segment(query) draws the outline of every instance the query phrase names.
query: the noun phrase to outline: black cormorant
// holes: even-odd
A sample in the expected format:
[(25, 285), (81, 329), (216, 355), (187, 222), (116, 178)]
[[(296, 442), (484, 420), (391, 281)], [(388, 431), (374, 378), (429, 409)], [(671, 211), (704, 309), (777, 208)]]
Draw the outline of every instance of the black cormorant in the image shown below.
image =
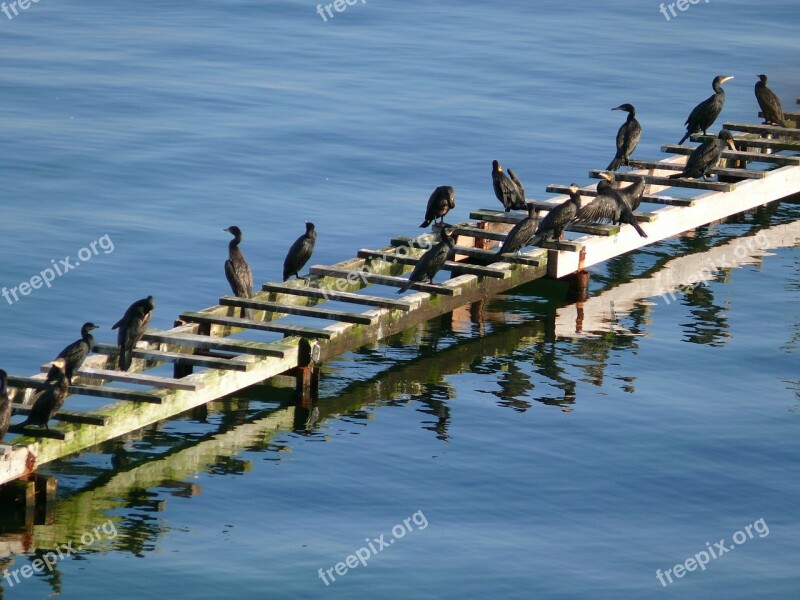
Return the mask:
[(7, 374), (5, 370), (0, 369), (0, 443), (4, 439), (9, 427), (11, 414), (12, 410), (10, 401), (7, 390)]
[(283, 280), (286, 281), (292, 274), (300, 278), (299, 272), (311, 257), (315, 245), (316, 235), (314, 223), (306, 222), (306, 232), (302, 235), (293, 243), (288, 252), (284, 262), (283, 273)]
[(580, 206), (581, 202), (578, 184), (572, 183), (569, 189), (569, 199), (551, 210), (548, 213), (539, 223), (534, 236), (528, 244), (535, 245), (544, 238), (549, 237), (559, 240), (564, 230), (575, 217)]
[[(223, 230), (232, 234), (233, 238), (229, 243), (229, 257), (225, 262), (225, 274), (234, 295), (240, 298), (252, 298), (253, 294), (253, 277), (251, 269), (239, 247), (242, 240), (242, 233), (239, 227), (232, 226)], [(253, 319), (253, 313), (251, 308), (247, 308), (242, 311), (247, 319)]]
[(128, 370), (132, 361), (131, 353), (144, 333), (151, 319), (155, 304), (152, 295), (134, 302), (126, 311), (123, 317), (113, 325), (112, 329), (119, 329), (117, 341), (120, 353), (120, 368), (123, 372)]
[(439, 218), (442, 225), (444, 216), (455, 207), (455, 192), (453, 187), (449, 186), (439, 186), (433, 192), (428, 199), (425, 218), (420, 227), (425, 228), (429, 226), (435, 219)]
[[(643, 178), (639, 178), (635, 183), (621, 190), (612, 173), (601, 173), (603, 180), (597, 185), (598, 195), (590, 203), (579, 210), (575, 218), (576, 222), (589, 223), (597, 223), (610, 222), (616, 224), (631, 224), (641, 237), (648, 237), (644, 230), (640, 227), (631, 207), (631, 201), (636, 195), (636, 188), (644, 189)], [(629, 195), (632, 190), (633, 194)]]
[(509, 168), (507, 171), (508, 175), (511, 180), (516, 186), (518, 190), (519, 194), (523, 201), (525, 200), (525, 190), (523, 184), (514, 172), (514, 171)]
[(404, 292), (410, 288), (413, 283), (426, 282), (432, 282), (435, 275), (444, 264), (455, 247), (455, 240), (447, 232), (445, 227), (440, 230), (440, 241), (430, 249), (422, 255), (412, 272), (407, 282), (397, 292), (398, 294)]
[(71, 386), (74, 373), (79, 369), (87, 355), (91, 352), (94, 344), (94, 337), (89, 333), (99, 327), (90, 322), (86, 322), (81, 328), (81, 339), (70, 344), (59, 353), (57, 357), (65, 359), (65, 374)]
[(761, 74), (758, 81), (755, 85), (755, 94), (764, 119), (765, 124), (774, 124), (783, 127), (785, 126), (784, 113), (780, 100), (776, 94), (767, 87), (767, 75)]
[(607, 170), (614, 171), (623, 165), (627, 166), (629, 161), (630, 156), (637, 146), (640, 140), (642, 132), (641, 125), (635, 117), (636, 113), (636, 109), (632, 104), (626, 103), (612, 109), (628, 112), (627, 120), (619, 128), (616, 139), (616, 153), (615, 157), (609, 165)]
[(711, 127), (721, 112), (725, 101), (725, 93), (721, 86), (726, 82), (733, 79), (733, 76), (720, 75), (715, 77), (712, 83), (714, 94), (696, 106), (690, 114), (685, 123), (688, 130), (678, 144), (681, 144), (693, 134), (701, 131), (706, 135), (708, 127)]
[(63, 405), (69, 389), (68, 381), (64, 371), (65, 361), (62, 357), (53, 362), (46, 379), (47, 387), (37, 396), (25, 421), (20, 424), (23, 426), (31, 425), (42, 426), (49, 430), (48, 422)]
[(682, 172), (670, 175), (669, 178), (672, 179), (684, 177), (689, 178), (698, 178), (702, 177), (705, 180), (708, 171), (716, 166), (720, 159), (722, 151), (726, 145), (733, 150), (736, 150), (733, 137), (729, 131), (724, 129), (719, 132), (718, 138), (705, 142), (696, 148), (689, 157), (685, 166)]
[(514, 252), (518, 251), (526, 245), (536, 232), (538, 221), (536, 215), (536, 209), (534, 203), (528, 203), (528, 216), (516, 223), (506, 237), (500, 248), (497, 252), (495, 260), (501, 260), (503, 254)]
[(516, 184), (504, 173), (498, 161), (494, 160), (492, 164), (492, 178), (494, 191), (498, 200), (501, 202), (506, 212), (510, 212), (513, 209), (520, 209), (525, 208), (525, 198), (521, 196), (520, 191)]
[(629, 208), (633, 211), (639, 207), (646, 187), (646, 183), (644, 178), (640, 176), (634, 176), (635, 181), (627, 186), (623, 187), (620, 181), (617, 180), (613, 172), (608, 172), (604, 173), (600, 173), (601, 180), (597, 185), (598, 194), (603, 194), (608, 195), (610, 190), (617, 192), (624, 200)]

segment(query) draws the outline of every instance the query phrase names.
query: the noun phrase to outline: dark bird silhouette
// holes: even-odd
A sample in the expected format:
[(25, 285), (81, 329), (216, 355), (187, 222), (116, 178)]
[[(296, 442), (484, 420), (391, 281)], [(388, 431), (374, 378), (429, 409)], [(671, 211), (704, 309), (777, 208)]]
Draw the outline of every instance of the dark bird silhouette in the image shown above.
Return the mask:
[(682, 172), (673, 174), (668, 177), (674, 179), (683, 177), (690, 178), (702, 178), (706, 180), (707, 173), (716, 166), (720, 159), (723, 150), (726, 145), (733, 150), (736, 150), (733, 137), (729, 131), (724, 129), (719, 132), (718, 138), (705, 142), (693, 150)]
[(514, 171), (509, 168), (507, 171), (508, 175), (511, 180), (516, 186), (520, 196), (524, 202), (525, 199), (525, 190), (523, 184), (514, 172)]
[(126, 311), (123, 317), (113, 325), (112, 329), (119, 329), (117, 341), (120, 353), (120, 370), (127, 371), (130, 367), (132, 360), (131, 353), (142, 336), (150, 322), (155, 304), (152, 295), (134, 302)]
[[(240, 298), (252, 298), (253, 294), (253, 276), (249, 265), (239, 247), (243, 237), (240, 228), (236, 226), (232, 226), (223, 230), (232, 234), (234, 238), (229, 242), (228, 251), (229, 257), (224, 263), (225, 274), (234, 295)], [(253, 319), (253, 314), (252, 309), (248, 308), (243, 311), (244, 315), (247, 319)]]
[(90, 322), (86, 322), (81, 328), (81, 338), (65, 347), (56, 357), (65, 359), (65, 374), (71, 386), (74, 373), (79, 369), (86, 357), (92, 349), (94, 345), (94, 337), (89, 333), (99, 327)]
[(785, 128), (784, 112), (779, 98), (772, 90), (767, 87), (767, 75), (761, 74), (758, 81), (755, 85), (755, 94), (764, 119), (764, 124), (774, 124)]
[(639, 207), (646, 187), (646, 183), (644, 178), (640, 176), (635, 176), (633, 183), (623, 187), (621, 182), (616, 179), (613, 172), (600, 173), (601, 180), (597, 186), (598, 194), (608, 194), (610, 190), (616, 191), (625, 201), (629, 208), (633, 211)]
[(300, 278), (299, 272), (311, 257), (314, 247), (316, 239), (316, 233), (314, 224), (310, 222), (306, 222), (306, 232), (302, 235), (293, 243), (288, 252), (284, 262), (283, 273), (283, 280), (286, 281), (292, 274)]
[(609, 165), (607, 170), (613, 171), (618, 169), (623, 165), (628, 166), (630, 156), (637, 146), (640, 140), (642, 133), (641, 125), (635, 117), (636, 113), (636, 109), (632, 104), (626, 103), (612, 109), (628, 112), (628, 118), (619, 129), (616, 138), (616, 155)]
[(46, 381), (47, 387), (37, 396), (25, 421), (21, 422), (22, 426), (32, 425), (37, 426), (43, 426), (49, 431), (48, 422), (64, 404), (69, 388), (69, 384), (64, 369), (66, 361), (62, 358), (54, 360), (47, 376)]
[(711, 127), (721, 112), (725, 102), (725, 93), (721, 86), (726, 82), (733, 79), (733, 76), (720, 75), (715, 77), (712, 83), (712, 87), (715, 93), (711, 96), (697, 105), (690, 114), (685, 123), (687, 129), (686, 133), (678, 144), (681, 144), (693, 134), (701, 131), (706, 135), (707, 129)]
[[(648, 237), (638, 223), (630, 204), (631, 197), (627, 193), (640, 185), (639, 180), (622, 191), (614, 185), (620, 186), (614, 179), (612, 174), (602, 173), (603, 181), (597, 185), (598, 195), (590, 203), (579, 210), (575, 218), (576, 222), (589, 223), (597, 223), (610, 222), (616, 224), (631, 224), (641, 237)], [(638, 178), (642, 181), (641, 189), (644, 190), (643, 178)]]
[(518, 209), (525, 208), (525, 200), (521, 195), (518, 187), (503, 171), (498, 161), (494, 160), (492, 164), (492, 178), (494, 191), (497, 198), (502, 204), (506, 212), (510, 212), (513, 209)]
[(538, 221), (536, 215), (536, 209), (534, 203), (528, 203), (528, 216), (517, 223), (515, 225), (506, 237), (496, 255), (495, 260), (501, 260), (503, 254), (514, 252), (518, 251), (526, 245), (536, 232)]
[(11, 414), (12, 410), (10, 401), (7, 390), (7, 374), (5, 370), (0, 369), (0, 441), (1, 443), (7, 433), (9, 427)]
[(424, 253), (415, 266), (408, 280), (397, 292), (399, 294), (409, 289), (413, 283), (428, 282), (432, 282), (435, 275), (444, 264), (455, 247), (455, 240), (447, 232), (445, 227), (440, 230), (440, 241), (430, 249)]
[(442, 225), (444, 217), (450, 210), (455, 209), (455, 192), (453, 187), (449, 186), (439, 186), (433, 192), (428, 199), (425, 218), (420, 227), (425, 228), (429, 226), (435, 219), (439, 218)]
[(534, 236), (530, 241), (528, 245), (534, 245), (538, 243), (543, 239), (552, 238), (556, 240), (560, 239), (563, 231), (575, 217), (580, 206), (581, 202), (578, 184), (572, 183), (569, 189), (569, 199), (551, 210), (548, 213), (539, 223)]

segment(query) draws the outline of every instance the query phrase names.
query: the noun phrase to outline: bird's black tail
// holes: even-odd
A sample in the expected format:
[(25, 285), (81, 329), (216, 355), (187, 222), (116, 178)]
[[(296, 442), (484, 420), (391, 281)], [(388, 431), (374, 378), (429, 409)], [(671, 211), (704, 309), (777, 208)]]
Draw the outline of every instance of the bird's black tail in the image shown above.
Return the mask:
[(431, 221), (426, 219), (419, 227), (422, 228), (427, 228), (431, 223)]
[(637, 232), (641, 237), (645, 238), (649, 237), (647, 235), (634, 218), (630, 224), (634, 227)]
[(531, 246), (535, 246), (543, 239), (543, 235), (535, 235), (529, 240), (527, 245)]
[(686, 134), (682, 137), (678, 144), (682, 144), (690, 137), (691, 133), (691, 132), (687, 130)]
[(682, 177), (683, 176), (683, 172), (677, 172), (679, 173), (675, 173), (668, 176), (669, 179), (677, 179)]
[(128, 371), (131, 365), (132, 360), (130, 351), (122, 348), (120, 350), (119, 365), (120, 371)]
[(618, 154), (611, 162), (607, 168), (606, 170), (609, 171), (615, 171), (619, 169), (619, 167), (623, 165), (623, 160)]
[(399, 294), (404, 292), (408, 290), (413, 282), (409, 280), (395, 293)]

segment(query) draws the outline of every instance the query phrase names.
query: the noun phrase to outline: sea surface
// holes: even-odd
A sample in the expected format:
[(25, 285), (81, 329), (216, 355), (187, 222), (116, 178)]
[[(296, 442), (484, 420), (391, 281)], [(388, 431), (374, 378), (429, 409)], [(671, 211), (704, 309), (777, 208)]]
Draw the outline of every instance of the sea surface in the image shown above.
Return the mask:
[[(278, 380), (42, 469), (58, 479), (59, 504), (51, 523), (26, 532), (2, 518), (2, 569), (12, 573), (61, 548), (54, 570), (1, 582), (0, 598), (408, 598), (585, 599), (698, 598), (796, 598), (800, 589), (800, 361), (800, 255), (791, 232), (800, 215), (798, 199), (762, 208), (593, 268), (590, 302), (578, 313), (560, 283), (538, 282), (489, 301), (478, 313), (467, 308), (326, 364), (317, 407), (299, 407)], [(14, 302), (0, 297), (0, 366), (13, 374), (33, 374), (93, 320), (98, 341), (113, 342), (111, 327), (132, 301), (152, 293), (158, 303), (151, 326), (167, 330), (181, 312), (211, 306), (228, 291), (223, 271), (230, 224), (244, 229), (243, 248), (258, 281), (278, 281), (286, 249), (312, 220), (320, 233), (312, 262), (331, 264), (418, 230), (427, 197), (436, 185), (454, 185), (458, 203), (448, 222), (466, 219), (471, 209), (496, 206), (489, 176), (493, 158), (519, 173), (531, 198), (544, 199), (547, 184), (590, 183), (588, 171), (608, 165), (623, 114), (609, 109), (625, 102), (635, 103), (645, 131), (636, 156), (657, 161), (662, 144), (678, 142), (690, 108), (710, 94), (714, 75), (731, 74), (722, 121), (756, 122), (753, 83), (764, 72), (789, 111), (800, 94), (797, 0), (699, 2), (667, 19), (654, 0), (589, 1), (360, 0), (327, 18), (325, 6), (300, 0), (19, 1), (0, 18), (0, 182), (0, 287), (12, 288), (67, 258), (79, 265)], [(653, 279), (688, 260), (688, 273), (715, 263), (712, 252), (726, 248), (737, 264), (712, 270), (705, 284), (665, 295)], [(97, 405), (91, 398), (75, 398), (75, 411)], [(738, 252), (737, 237), (752, 242)]]

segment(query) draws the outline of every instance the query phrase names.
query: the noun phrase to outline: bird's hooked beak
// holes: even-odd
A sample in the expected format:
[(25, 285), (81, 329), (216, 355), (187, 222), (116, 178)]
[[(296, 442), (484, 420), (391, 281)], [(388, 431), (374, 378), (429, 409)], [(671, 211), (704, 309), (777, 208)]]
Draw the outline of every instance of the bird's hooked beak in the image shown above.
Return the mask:
[(624, 107), (624, 105), (620, 105), (620, 106), (615, 107), (611, 109), (612, 111), (617, 110), (625, 110)]
[(99, 329), (99, 326), (95, 325), (91, 325), (87, 328), (90, 332), (91, 331), (98, 329)]
[(721, 84), (734, 79), (734, 76), (731, 75), (731, 76), (726, 75), (725, 77), (724, 75), (720, 81)]
[(56, 367), (61, 370), (65, 370), (66, 362), (64, 358), (59, 358), (49, 363), (50, 368), (51, 367)]
[(610, 173), (606, 172), (599, 172), (599, 177), (609, 182), (613, 181), (613, 177)]
[(736, 151), (737, 149), (735, 145), (734, 141), (731, 137), (726, 140), (726, 144), (731, 150)]

